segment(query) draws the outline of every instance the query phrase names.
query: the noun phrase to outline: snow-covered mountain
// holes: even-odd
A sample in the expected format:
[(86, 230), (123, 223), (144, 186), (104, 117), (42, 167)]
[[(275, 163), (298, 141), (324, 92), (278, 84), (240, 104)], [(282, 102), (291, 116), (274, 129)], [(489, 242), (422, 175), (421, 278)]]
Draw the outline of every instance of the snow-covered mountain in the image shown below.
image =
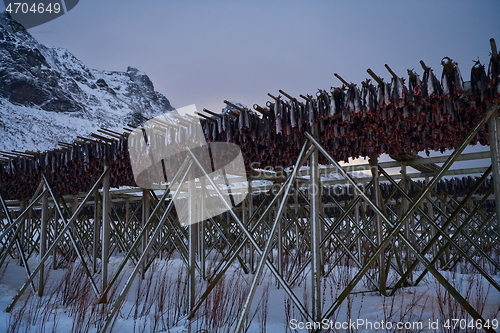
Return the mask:
[(127, 123), (138, 124), (145, 117), (150, 118), (174, 109), (166, 97), (155, 91), (153, 84), (146, 74), (133, 67), (128, 67), (126, 72), (91, 70), (66, 49), (40, 44), (18, 23), (6, 13), (0, 13), (0, 150), (22, 150), (41, 151), (54, 148), (58, 141), (71, 142), (79, 135), (84, 137), (102, 127), (122, 132)]

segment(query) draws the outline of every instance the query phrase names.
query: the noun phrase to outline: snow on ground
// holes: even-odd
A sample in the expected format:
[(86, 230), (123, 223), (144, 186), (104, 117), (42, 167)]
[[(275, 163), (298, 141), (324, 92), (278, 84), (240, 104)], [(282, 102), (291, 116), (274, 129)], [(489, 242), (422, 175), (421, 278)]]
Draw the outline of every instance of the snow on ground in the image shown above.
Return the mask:
[[(129, 333), (142, 332), (230, 332), (235, 327), (238, 314), (253, 276), (244, 274), (235, 266), (231, 267), (224, 277), (224, 282), (217, 286), (199, 311), (197, 319), (189, 324), (180, 304), (186, 301), (187, 274), (183, 261), (174, 255), (171, 259), (157, 259), (144, 280), (136, 278), (111, 332)], [(446, 329), (442, 327), (448, 319), (470, 319), (462, 308), (454, 302), (432, 276), (428, 275), (418, 286), (400, 289), (394, 297), (383, 297), (374, 292), (361, 292), (370, 289), (367, 282), (361, 282), (331, 318), (330, 326), (361, 325), (351, 332), (475, 332), (471, 329)], [(95, 320), (105, 318), (97, 313), (102, 306), (95, 304), (92, 292), (82, 277), (82, 272), (75, 263), (72, 270), (60, 269), (50, 272), (47, 295), (41, 298), (34, 296), (22, 298), (12, 313), (0, 312), (0, 332), (97, 332)], [(251, 322), (247, 332), (308, 332), (298, 311), (291, 303), (284, 290), (276, 285), (276, 280), (267, 272), (263, 278), (255, 297), (250, 313)], [(452, 284), (494, 325), (500, 317), (500, 292), (488, 286), (486, 281), (474, 274), (441, 272)], [(14, 259), (0, 272), (0, 307), (4, 310), (27, 275)], [(353, 268), (337, 266), (323, 282), (324, 308), (329, 306), (345, 284), (357, 271)], [(306, 275), (293, 290), (299, 299), (307, 305), (310, 301), (310, 275)], [(393, 326), (400, 322), (407, 325), (422, 325), (422, 329), (399, 330), (394, 328), (388, 330), (389, 321)], [(110, 263), (111, 270), (117, 269), (122, 257), (113, 257)], [(133, 267), (127, 264), (125, 277), (121, 281), (121, 286)], [(223, 321), (227, 325), (218, 329), (211, 324)], [(217, 261), (211, 260), (206, 264), (209, 272)], [(428, 328), (436, 322), (440, 324), (440, 329)], [(330, 332), (349, 332), (341, 328)], [(495, 279), (500, 282), (500, 275), (496, 274)], [(203, 283), (199, 281), (199, 293)], [(34, 268), (36, 259), (31, 262)], [(112, 291), (112, 298), (117, 296)]]

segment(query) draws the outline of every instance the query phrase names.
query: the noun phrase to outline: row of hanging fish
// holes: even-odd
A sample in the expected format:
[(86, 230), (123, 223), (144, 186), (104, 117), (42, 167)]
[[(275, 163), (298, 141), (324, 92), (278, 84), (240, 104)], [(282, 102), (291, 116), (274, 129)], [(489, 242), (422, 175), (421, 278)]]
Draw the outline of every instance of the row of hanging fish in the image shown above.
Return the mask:
[[(272, 97), (273, 101), (268, 101), (265, 108), (255, 105), (255, 109), (262, 113), (262, 117), (249, 110), (240, 110), (239, 114), (224, 114), (202, 121), (207, 141), (232, 141), (238, 144), (249, 157), (248, 162), (257, 160), (264, 165), (291, 165), (304, 139), (302, 133), (317, 123), (319, 127), (319, 141), (328, 148), (333, 157), (340, 160), (383, 153), (396, 154), (405, 152), (414, 153), (433, 150), (440, 151), (456, 148), (486, 110), (489, 103), (500, 98), (500, 74), (498, 63), (492, 57), (487, 76), (484, 66), (477, 62), (471, 70), (471, 81), (464, 82), (457, 64), (447, 57), (442, 60), (443, 70), (439, 81), (431, 68), (422, 63), (424, 71), (421, 79), (414, 70), (408, 71), (407, 85), (404, 79), (393, 74), (391, 81), (387, 83), (373, 75), (378, 84), (374, 85), (368, 79), (359, 87), (351, 83), (329, 90), (319, 90), (315, 96), (300, 96), (300, 100), (292, 97), (281, 91), (286, 97)], [(487, 131), (483, 129), (470, 144), (488, 144)]]
[[(442, 195), (449, 194), (460, 197), (466, 196), (476, 184), (480, 177), (467, 176), (459, 178), (443, 179), (437, 184), (434, 190), (438, 195)], [(356, 195), (355, 189), (349, 185), (330, 185), (323, 188), (321, 200), (324, 204), (332, 203), (332, 198), (340, 202), (354, 199)], [(388, 198), (392, 195), (392, 200), (402, 200), (402, 195), (400, 191), (395, 191), (394, 185), (390, 183), (380, 183), (380, 192), (383, 198)], [(426, 187), (426, 182), (421, 180), (415, 180), (415, 185), (411, 184), (409, 185), (406, 193), (412, 198), (418, 196), (422, 188)], [(305, 204), (309, 197), (308, 188), (305, 186), (300, 189), (304, 195), (293, 196), (289, 196), (288, 201), (289, 204), (294, 204), (295, 200), (300, 204)], [(478, 188), (474, 195), (484, 195), (493, 188), (493, 179), (489, 176)], [(266, 193), (254, 194), (252, 198), (254, 205), (260, 206), (264, 200), (270, 200)], [(366, 192), (369, 197), (373, 198), (373, 186)], [(495, 210), (494, 205), (492, 210), (487, 209), (488, 212)]]
[(65, 151), (50, 151), (30, 157), (21, 157), (11, 159), (0, 167), (0, 184), (2, 184), (2, 194), (5, 199), (24, 199), (32, 196), (40, 182), (42, 172), (46, 175), (53, 191), (58, 195), (79, 193), (88, 191), (100, 177), (106, 164), (111, 167), (110, 180), (111, 186), (116, 187), (126, 185), (131, 186), (135, 185), (128, 155), (127, 137), (123, 137), (109, 142), (90, 142), (86, 144), (75, 144)]
[[(318, 140), (335, 159), (347, 161), (349, 157), (369, 156), (374, 153), (396, 155), (402, 153), (415, 153), (432, 150), (439, 151), (456, 148), (485, 111), (489, 103), (500, 100), (500, 56), (493, 54), (487, 71), (478, 61), (472, 68), (470, 81), (464, 82), (457, 64), (447, 57), (442, 59), (443, 71), (439, 81), (433, 71), (422, 63), (424, 71), (421, 78), (414, 70), (409, 71), (407, 80), (397, 76), (391, 71), (391, 82), (385, 82), (370, 71), (375, 83), (368, 79), (359, 86), (344, 81), (344, 86), (316, 92), (316, 96), (306, 95), (295, 98), (281, 91), (284, 97), (271, 95), (272, 101), (267, 102), (266, 107), (254, 106), (257, 112), (238, 107), (219, 114), (202, 115), (201, 123), (207, 142), (223, 141), (236, 143), (240, 146), (247, 169), (294, 165), (305, 138), (302, 132), (309, 131), (314, 124), (318, 124)], [(0, 181), (3, 185), (3, 195), (9, 198), (26, 198), (33, 194), (38, 184), (42, 170), (47, 174), (56, 191), (61, 194), (86, 192), (101, 175), (105, 162), (112, 167), (111, 182), (113, 186), (135, 185), (128, 154), (128, 146), (145, 145), (144, 140), (130, 141), (124, 136), (119, 139), (109, 139), (100, 142), (76, 143), (62, 151), (56, 150), (27, 157), (11, 158), (6, 162), (0, 162)], [(180, 119), (178, 124), (163, 124), (160, 128), (162, 135), (152, 136), (147, 144), (153, 149), (164, 145), (173, 146), (183, 143), (193, 130), (193, 120)], [(470, 144), (488, 144), (487, 130), (483, 128)], [(322, 156), (319, 163), (328, 164)]]

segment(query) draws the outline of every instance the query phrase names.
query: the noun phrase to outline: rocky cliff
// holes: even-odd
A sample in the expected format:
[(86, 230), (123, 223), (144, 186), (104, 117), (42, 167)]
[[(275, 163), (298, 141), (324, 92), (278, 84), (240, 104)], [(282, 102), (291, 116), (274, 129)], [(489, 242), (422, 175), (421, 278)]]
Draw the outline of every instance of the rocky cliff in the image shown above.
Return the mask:
[(166, 97), (154, 90), (153, 84), (146, 74), (133, 67), (128, 67), (126, 72), (91, 70), (66, 49), (40, 44), (18, 23), (5, 13), (0, 13), (0, 150), (27, 150), (36, 151), (54, 148), (58, 141), (71, 142), (77, 135), (84, 136), (102, 127), (122, 132), (127, 123), (138, 124), (145, 117), (153, 117), (173, 109)]

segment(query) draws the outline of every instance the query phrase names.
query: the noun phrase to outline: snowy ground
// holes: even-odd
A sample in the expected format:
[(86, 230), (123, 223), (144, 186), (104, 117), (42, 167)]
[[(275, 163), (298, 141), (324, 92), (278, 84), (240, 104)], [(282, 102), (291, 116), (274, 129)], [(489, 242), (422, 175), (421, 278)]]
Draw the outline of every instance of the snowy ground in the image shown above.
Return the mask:
[[(187, 322), (182, 304), (186, 304), (186, 270), (181, 260), (174, 257), (170, 259), (158, 259), (144, 280), (136, 279), (115, 323), (112, 332), (126, 333), (145, 332), (231, 332), (234, 327), (247, 291), (251, 282), (252, 275), (244, 275), (237, 267), (225, 274), (224, 282), (216, 287), (198, 312), (198, 317), (192, 322)], [(362, 292), (368, 290), (368, 284), (362, 282), (356, 289), (358, 293), (351, 294), (327, 324), (334, 329), (329, 332), (475, 332), (473, 328), (455, 329), (445, 328), (446, 320), (461, 319), (456, 325), (470, 324), (470, 317), (446, 292), (430, 274), (418, 286), (401, 289), (392, 297), (383, 297), (374, 292)], [(61, 269), (50, 272), (46, 295), (41, 298), (31, 293), (20, 300), (12, 313), (0, 312), (0, 332), (97, 332), (97, 325), (105, 316), (103, 305), (96, 305), (94, 294), (76, 263), (72, 269)], [(254, 300), (250, 315), (249, 332), (307, 332), (304, 320), (290, 301), (283, 289), (277, 287), (275, 280), (267, 273), (264, 277)], [(500, 317), (500, 292), (489, 286), (485, 280), (473, 274), (442, 272), (448, 279), (493, 326)], [(0, 308), (5, 309), (26, 277), (25, 270), (12, 260), (0, 273)], [(355, 273), (355, 269), (340, 266), (335, 268), (331, 275), (323, 280), (324, 307), (328, 308), (332, 301)], [(293, 290), (304, 304), (310, 304), (309, 276), (305, 276)], [(111, 267), (115, 269), (119, 265), (121, 258), (114, 257), (111, 261)], [(413, 329), (397, 329), (398, 321), (404, 325), (412, 325)], [(207, 264), (209, 272), (214, 267), (215, 261)], [(200, 280), (199, 287), (200, 293), (204, 284)], [(436, 322), (440, 329), (431, 328)], [(500, 282), (500, 275), (495, 275), (496, 280)], [(132, 270), (132, 266), (127, 266), (128, 273)], [(116, 290), (110, 297), (116, 297)]]

